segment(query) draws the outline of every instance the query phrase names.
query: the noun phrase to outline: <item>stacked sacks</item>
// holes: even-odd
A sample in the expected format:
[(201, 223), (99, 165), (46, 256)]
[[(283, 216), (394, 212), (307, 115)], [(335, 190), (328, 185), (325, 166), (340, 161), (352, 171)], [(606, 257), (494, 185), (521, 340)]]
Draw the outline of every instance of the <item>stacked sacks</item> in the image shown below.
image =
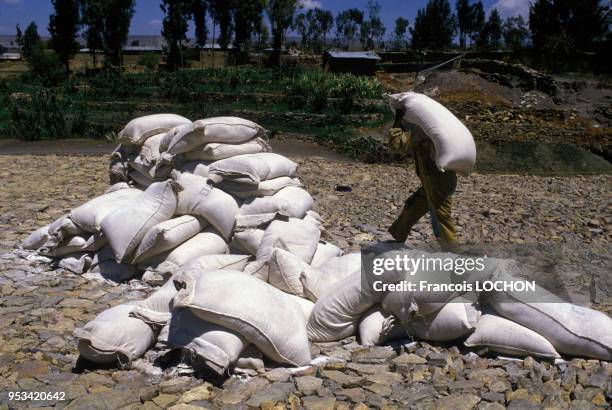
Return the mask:
[[(246, 363), (262, 364), (257, 352), (278, 363), (300, 366), (310, 361), (309, 341), (334, 341), (357, 334), (362, 344), (381, 344), (394, 338), (409, 337), (435, 341), (448, 341), (468, 336), (467, 346), (487, 346), (496, 352), (558, 357), (558, 351), (595, 357), (608, 357), (601, 344), (579, 352), (568, 347), (570, 333), (578, 328), (572, 323), (551, 336), (538, 329), (534, 311), (518, 311), (493, 300), (491, 304), (504, 318), (487, 314), (481, 317), (479, 307), (458, 293), (431, 296), (413, 293), (374, 294), (361, 287), (361, 253), (344, 254), (338, 247), (321, 239), (324, 233), (321, 218), (313, 209), (314, 202), (297, 177), (297, 163), (272, 152), (262, 138), (263, 129), (250, 121), (228, 116), (191, 122), (182, 117), (161, 115), (134, 119), (120, 134), (121, 145), (112, 156), (111, 181), (119, 181), (104, 193), (29, 236), (22, 245), (60, 259), (60, 267), (91, 277), (123, 282), (143, 272), (162, 286), (141, 302), (109, 309), (76, 333), (80, 354), (96, 362), (134, 360), (156, 342), (178, 350), (196, 367), (205, 367), (221, 375), (230, 367)], [(492, 332), (495, 326), (520, 334), (520, 338), (501, 338)], [(499, 261), (493, 260), (482, 277), (467, 280), (486, 279), (499, 269)], [(394, 284), (405, 277), (393, 271), (383, 281)], [(603, 330), (610, 319), (606, 317), (598, 323)], [(595, 336), (607, 343), (605, 331)]]

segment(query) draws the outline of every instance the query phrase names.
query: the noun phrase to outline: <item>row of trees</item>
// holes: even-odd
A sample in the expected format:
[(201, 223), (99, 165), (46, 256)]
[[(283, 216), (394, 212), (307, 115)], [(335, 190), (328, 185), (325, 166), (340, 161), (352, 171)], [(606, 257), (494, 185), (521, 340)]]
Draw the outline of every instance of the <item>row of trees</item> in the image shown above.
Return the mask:
[(602, 6), (599, 0), (536, 0), (530, 5), (529, 28), (521, 15), (503, 20), (496, 9), (492, 9), (487, 20), (482, 1), (456, 0), (456, 14), (452, 13), (448, 0), (430, 0), (425, 8), (418, 11), (414, 24), (410, 30), (413, 48), (443, 49), (451, 47), (456, 34), (458, 33), (460, 48), (465, 49), (468, 44), (479, 49), (499, 49), (504, 43), (507, 48), (515, 49), (525, 47), (529, 39), (536, 50), (556, 53), (577, 50), (588, 51), (592, 48), (594, 40), (602, 38), (606, 33), (610, 36), (608, 19), (610, 14), (610, 6)]
[[(261, 49), (272, 34), (273, 61), (278, 62), (287, 31), (291, 28), (300, 35), (302, 47), (319, 52), (326, 46), (328, 37), (335, 25), (336, 45), (350, 47), (357, 39), (366, 50), (382, 46), (386, 29), (380, 17), (381, 5), (373, 0), (368, 1), (365, 10), (350, 8), (340, 12), (334, 17), (330, 11), (317, 8), (302, 12), (300, 0), (161, 0), (160, 8), (164, 13), (162, 33), (167, 43), (167, 62), (172, 68), (182, 66), (189, 21), (194, 21), (196, 42), (200, 46), (205, 46), (212, 28), (212, 37), (224, 49), (233, 44), (237, 62), (244, 62), (253, 43)], [(599, 0), (536, 0), (530, 7), (529, 30), (522, 16), (502, 19), (496, 9), (491, 10), (487, 19), (482, 0), (457, 0), (454, 14), (448, 0), (429, 0), (425, 8), (419, 10), (411, 28), (407, 19), (398, 17), (390, 37), (391, 45), (396, 48), (407, 47), (410, 32), (412, 48), (446, 49), (451, 47), (458, 33), (460, 48), (497, 49), (503, 45), (515, 49), (525, 47), (531, 35), (531, 42), (536, 49), (560, 51), (589, 50), (594, 40), (602, 36), (609, 28), (606, 20), (611, 8), (602, 6)], [(127, 41), (135, 0), (52, 0), (54, 11), (49, 20), (50, 42), (60, 61), (66, 68), (79, 47), (77, 36), (82, 33), (95, 61), (97, 54), (103, 53), (105, 63), (116, 65), (121, 64), (121, 49)], [(35, 25), (30, 25), (23, 36), (19, 29), (18, 35), (23, 43), (24, 58), (37, 53), (39, 40)], [(212, 27), (206, 25), (211, 20)]]

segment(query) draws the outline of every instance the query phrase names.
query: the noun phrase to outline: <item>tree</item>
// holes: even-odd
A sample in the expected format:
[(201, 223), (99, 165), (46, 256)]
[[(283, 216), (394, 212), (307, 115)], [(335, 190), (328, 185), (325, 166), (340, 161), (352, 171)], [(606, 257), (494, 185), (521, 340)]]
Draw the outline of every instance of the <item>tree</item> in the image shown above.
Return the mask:
[(402, 49), (406, 44), (406, 34), (408, 30), (409, 23), (408, 19), (402, 17), (398, 17), (395, 21), (395, 27), (393, 33), (392, 42), (394, 49)]
[(414, 28), (410, 29), (412, 36), (412, 45), (414, 49), (427, 48), (436, 50), (449, 48), (452, 44), (453, 37), (456, 31), (457, 24), (456, 17), (452, 14), (448, 0), (429, 0), (425, 9), (418, 10), (417, 15), (415, 19)]
[(343, 11), (338, 14), (336, 18), (336, 32), (338, 38), (344, 38), (346, 41), (346, 47), (350, 48), (351, 43), (357, 32), (363, 22), (363, 12), (355, 8), (351, 8)]
[(572, 1), (562, 0), (537, 0), (530, 5), (529, 27), (531, 32), (533, 45), (536, 49), (554, 53), (576, 50), (589, 51), (592, 47), (593, 41), (605, 33), (607, 26), (606, 20), (609, 16), (610, 10), (606, 11), (606, 7), (600, 6), (599, 0), (576, 0)]
[(519, 50), (525, 47), (526, 42), (529, 36), (529, 31), (522, 16), (519, 15), (515, 17), (510, 17), (504, 22), (503, 31), (504, 42), (506, 47), (512, 50)]
[(479, 47), (483, 48), (487, 48), (496, 50), (501, 47), (502, 34), (502, 21), (496, 8), (494, 8), (491, 12), (480, 37), (480, 42)]
[(97, 52), (104, 50), (104, 40), (103, 36), (104, 26), (104, 14), (102, 1), (98, 0), (81, 0), (81, 20), (82, 24), (85, 28), (84, 35), (87, 47), (92, 57), (94, 68), (97, 64)]
[(479, 38), (481, 34), (485, 29), (485, 15), (483, 3), (479, 0), (471, 6), (471, 26), (469, 26), (469, 36), (471, 40), (471, 44), (477, 43)]
[(271, 27), (272, 39), (273, 44), (272, 63), (276, 65), (280, 65), (280, 58), (285, 34), (286, 30), (290, 27), (293, 21), (294, 15), (298, 6), (298, 0), (269, 0), (266, 10), (267, 12)]
[(469, 0), (457, 0), (456, 5), (456, 11), (458, 27), (460, 48), (465, 50), (466, 42), (466, 36), (470, 31), (474, 22), (472, 22), (473, 18), (472, 9), (469, 3)]
[(94, 60), (94, 66), (96, 63), (96, 52), (102, 50), (105, 57), (105, 64), (119, 66), (121, 65), (121, 50), (127, 41), (129, 29), (134, 12), (134, 4), (135, 0), (80, 0), (81, 10), (81, 19), (82, 25), (86, 28), (84, 32), (86, 43)]
[(381, 7), (379, 3), (371, 0), (367, 2), (366, 8), (368, 12), (368, 20), (362, 21), (360, 29), (360, 41), (363, 47), (370, 49), (375, 48), (375, 41), (376, 39), (379, 45), (386, 30), (380, 18), (380, 13)]
[(162, 25), (162, 34), (166, 41), (167, 45), (167, 62), (173, 70), (183, 65), (183, 42), (187, 37), (186, 35), (188, 27), (187, 19), (191, 12), (189, 3), (185, 0), (162, 0), (160, 7), (165, 14)]
[(315, 18), (317, 24), (319, 28), (319, 31), (322, 37), (322, 48), (325, 48), (327, 45), (327, 35), (331, 30), (333, 26), (334, 22), (333, 14), (328, 10), (323, 10), (318, 8), (314, 10)]
[(23, 34), (19, 24), (17, 24), (16, 27), (16, 37), (15, 41), (18, 46), (21, 47), (22, 47), (23, 41)]
[(301, 39), (301, 48), (307, 48), (309, 41), (309, 30), (307, 18), (307, 15), (303, 13), (299, 13), (294, 19), (291, 26), (292, 30), (296, 31), (300, 35)]
[(122, 56), (121, 52), (123, 47), (127, 41), (130, 26), (134, 11), (135, 0), (102, 0), (104, 5), (103, 14), (104, 12), (104, 25), (103, 36), (105, 47), (105, 55), (113, 65), (122, 65)]
[(79, 4), (78, 0), (51, 0), (54, 8), (54, 13), (50, 15), (48, 30), (51, 36), (51, 43), (53, 48), (57, 54), (61, 63), (65, 66), (66, 71), (69, 71), (69, 63), (71, 58), (79, 50), (79, 45), (76, 40), (80, 25), (79, 14)]
[(208, 34), (206, 24), (207, 4), (207, 0), (192, 0), (192, 14), (195, 26), (195, 36), (197, 45), (202, 48), (206, 45), (207, 35)]
[(256, 30), (257, 24), (261, 22), (263, 10), (265, 5), (264, 0), (257, 0), (243, 1), (237, 0), (234, 5), (234, 20), (235, 34), (234, 43), (236, 55), (236, 62), (240, 64), (248, 61), (248, 46), (251, 37)]
[(263, 16), (258, 23), (255, 28), (255, 33), (257, 37), (257, 50), (259, 51), (263, 50), (268, 41), (269, 35), (269, 27), (265, 24)]
[(38, 33), (37, 26), (33, 21), (27, 27), (24, 34), (22, 36), (19, 26), (17, 26), (17, 37), (16, 39), (17, 43), (21, 48), (21, 54), (24, 59), (28, 61), (34, 47), (40, 47), (41, 43), (41, 39)]
[(212, 0), (212, 9), (213, 19), (219, 26), (219, 34), (218, 43), (222, 49), (226, 49), (230, 43), (233, 31), (232, 20), (232, 16), (233, 2), (229, 0)]

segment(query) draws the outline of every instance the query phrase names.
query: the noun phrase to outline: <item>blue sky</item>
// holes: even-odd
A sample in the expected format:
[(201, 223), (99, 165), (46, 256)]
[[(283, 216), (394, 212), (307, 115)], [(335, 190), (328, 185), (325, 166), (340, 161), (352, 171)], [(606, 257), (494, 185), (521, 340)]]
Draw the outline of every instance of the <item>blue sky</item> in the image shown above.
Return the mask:
[[(32, 21), (37, 23), (41, 35), (47, 35), (48, 17), (52, 9), (51, 0), (0, 0), (0, 34), (15, 34), (15, 24), (20, 24), (23, 29)], [(136, 11), (131, 25), (130, 34), (135, 35), (159, 35), (163, 16), (159, 6), (159, 1), (153, 0), (136, 0)], [(381, 16), (387, 28), (387, 34), (393, 29), (393, 21), (399, 16), (407, 17), (411, 24), (418, 9), (425, 6), (428, 0), (378, 0), (382, 7)], [(504, 17), (522, 14), (527, 17), (530, 0), (484, 0), (485, 9), (489, 11), (495, 6)], [(368, 0), (302, 0), (305, 8), (321, 7), (332, 11), (335, 16), (340, 11), (351, 7), (364, 8)], [(450, 0), (453, 7), (454, 9), (454, 0)]]

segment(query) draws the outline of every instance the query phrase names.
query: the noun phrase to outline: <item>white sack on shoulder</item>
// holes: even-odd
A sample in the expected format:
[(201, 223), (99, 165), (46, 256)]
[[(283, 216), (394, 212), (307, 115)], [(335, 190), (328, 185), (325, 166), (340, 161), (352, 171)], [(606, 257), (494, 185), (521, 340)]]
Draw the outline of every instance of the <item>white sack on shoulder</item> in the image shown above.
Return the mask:
[(123, 143), (138, 145), (142, 145), (148, 138), (154, 135), (167, 132), (174, 127), (191, 123), (191, 121), (181, 116), (173, 114), (154, 114), (136, 118), (130, 121), (118, 135), (118, 140)]
[(403, 107), (406, 111), (403, 119), (407, 122), (420, 127), (432, 140), (435, 150), (435, 161), (440, 170), (450, 170), (469, 175), (473, 168), (476, 160), (476, 146), (472, 135), (465, 125), (443, 105), (423, 94), (412, 92), (406, 92), (389, 96), (390, 106), (393, 111)]
[(155, 225), (172, 217), (176, 210), (177, 199), (175, 191), (176, 187), (173, 181), (154, 183), (140, 196), (127, 204), (121, 209), (117, 209), (102, 220), (102, 230), (114, 252), (117, 263), (129, 260), (147, 232)]
[(297, 165), (296, 163), (281, 155), (273, 153), (260, 153), (252, 154), (242, 155), (217, 161), (210, 165), (209, 170), (210, 174), (218, 175), (224, 179), (231, 180), (235, 182), (256, 185), (263, 181), (285, 176), (289, 177), (293, 177), (297, 175)]
[[(256, 346), (267, 356), (274, 361), (299, 366), (309, 363), (310, 353), (303, 312), (290, 296), (257, 278), (239, 272), (229, 271), (215, 271), (200, 276), (197, 280), (187, 281), (185, 288), (179, 292), (174, 301), (176, 307), (188, 307), (201, 319), (230, 329), (240, 334)], [(255, 301), (265, 301), (266, 303), (252, 303)]]
[(142, 320), (130, 317), (130, 313), (136, 305), (128, 303), (116, 306), (101, 313), (92, 321), (88, 323), (82, 328), (75, 329), (74, 334), (78, 341), (78, 348), (81, 355), (96, 363), (111, 363), (119, 359), (123, 362), (131, 361), (142, 356), (153, 342), (154, 336), (152, 329)]

